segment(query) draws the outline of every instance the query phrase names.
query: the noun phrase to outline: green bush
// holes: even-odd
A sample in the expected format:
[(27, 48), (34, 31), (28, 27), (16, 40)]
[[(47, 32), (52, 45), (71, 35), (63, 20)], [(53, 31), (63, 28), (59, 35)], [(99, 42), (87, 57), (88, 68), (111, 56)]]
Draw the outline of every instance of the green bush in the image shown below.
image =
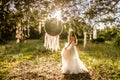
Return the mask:
[(114, 46), (118, 46), (116, 47), (120, 46), (120, 37), (116, 39), (114, 44), (116, 45)]
[(42, 34), (39, 34), (39, 31), (37, 29), (36, 31), (34, 27), (30, 27), (30, 37), (28, 38), (33, 39), (39, 39), (40, 38)]
[(105, 41), (105, 39), (101, 37), (100, 37), (96, 39), (93, 39), (92, 42), (94, 43), (104, 43)]
[(83, 39), (78, 39), (77, 42), (78, 40), (78, 44), (82, 44), (83, 43)]
[(67, 32), (64, 28), (62, 32), (60, 35), (60, 39), (67, 39), (68, 37), (68, 30)]

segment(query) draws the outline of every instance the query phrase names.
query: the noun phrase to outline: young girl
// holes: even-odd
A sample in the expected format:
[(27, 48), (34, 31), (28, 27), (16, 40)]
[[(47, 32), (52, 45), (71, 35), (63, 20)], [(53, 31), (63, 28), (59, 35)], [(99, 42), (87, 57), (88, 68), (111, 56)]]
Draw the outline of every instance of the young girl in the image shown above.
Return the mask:
[(68, 36), (68, 43), (66, 43), (64, 48), (63, 48), (61, 53), (62, 59), (62, 73), (79, 74), (78, 73), (88, 72), (88, 70), (87, 69), (79, 58), (77, 50), (75, 45), (77, 44), (77, 40), (74, 32), (72, 31), (71, 30)]

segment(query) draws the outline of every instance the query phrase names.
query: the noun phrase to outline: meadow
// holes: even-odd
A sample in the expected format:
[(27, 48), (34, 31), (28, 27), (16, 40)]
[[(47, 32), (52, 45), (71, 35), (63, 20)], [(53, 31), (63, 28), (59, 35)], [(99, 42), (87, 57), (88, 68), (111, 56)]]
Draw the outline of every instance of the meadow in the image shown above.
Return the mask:
[(0, 45), (0, 80), (120, 80), (120, 48), (116, 47), (111, 43), (113, 42), (97, 43), (88, 42), (85, 49), (84, 50), (83, 45), (82, 43), (78, 43), (77, 47), (76, 45), (79, 55), (80, 59), (81, 59), (88, 69), (89, 71), (88, 73), (72, 74), (62, 74), (61, 71), (61, 55), (60, 53), (66, 41), (67, 40), (60, 40), (60, 48), (57, 52), (53, 52), (44, 48), (43, 44), (44, 44), (43, 40), (37, 39), (39, 40), (27, 40), (24, 42), (16, 44), (15, 41), (11, 41), (6, 44), (2, 45)]

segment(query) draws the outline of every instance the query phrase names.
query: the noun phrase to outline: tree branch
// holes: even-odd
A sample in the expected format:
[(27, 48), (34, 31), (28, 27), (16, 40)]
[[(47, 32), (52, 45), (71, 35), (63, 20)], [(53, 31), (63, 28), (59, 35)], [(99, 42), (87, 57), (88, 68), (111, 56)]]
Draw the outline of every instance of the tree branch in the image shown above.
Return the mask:
[(109, 9), (108, 10), (106, 13), (102, 14), (103, 15), (109, 14), (108, 13), (113, 11), (113, 8), (117, 5), (120, 0), (116, 0), (116, 3), (112, 5), (113, 6)]

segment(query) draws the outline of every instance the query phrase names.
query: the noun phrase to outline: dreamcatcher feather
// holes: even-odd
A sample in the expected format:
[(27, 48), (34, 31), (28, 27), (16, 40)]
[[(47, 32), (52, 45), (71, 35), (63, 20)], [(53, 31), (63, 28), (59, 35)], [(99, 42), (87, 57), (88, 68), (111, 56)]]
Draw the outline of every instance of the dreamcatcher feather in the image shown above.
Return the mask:
[(44, 46), (47, 47), (45, 48), (50, 50), (53, 51), (57, 51), (59, 48), (59, 35), (55, 36), (52, 36), (47, 33), (45, 33)]

